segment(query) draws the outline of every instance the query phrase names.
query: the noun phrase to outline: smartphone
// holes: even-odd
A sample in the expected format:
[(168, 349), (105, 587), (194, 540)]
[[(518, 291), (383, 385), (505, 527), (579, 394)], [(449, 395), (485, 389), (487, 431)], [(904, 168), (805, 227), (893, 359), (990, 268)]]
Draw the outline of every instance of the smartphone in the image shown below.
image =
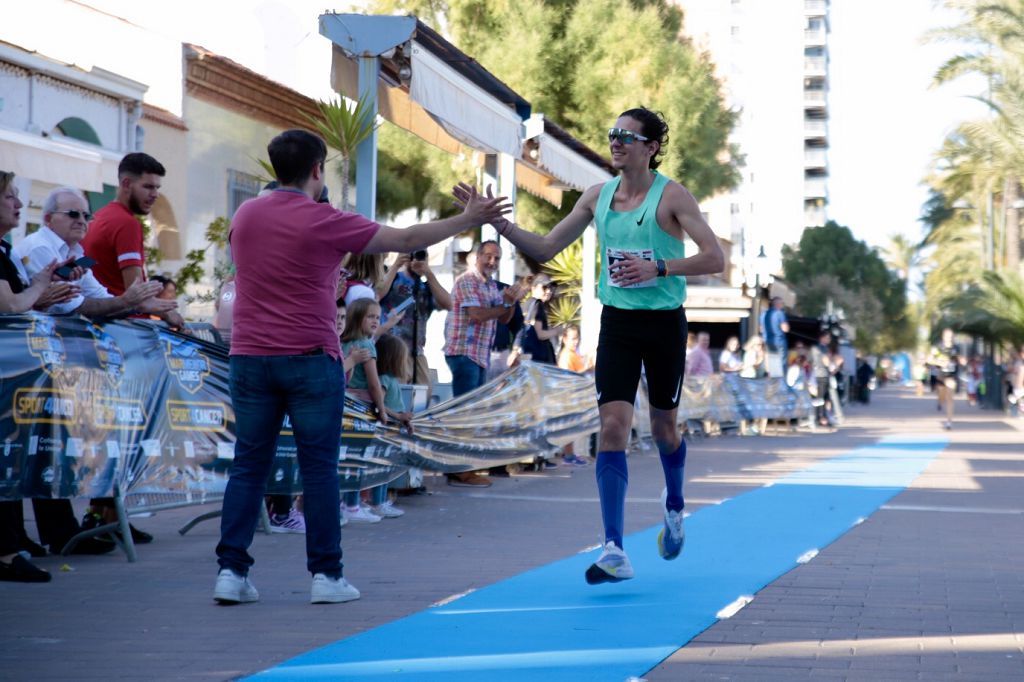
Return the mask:
[(67, 264), (56, 269), (54, 273), (63, 278), (69, 277), (75, 267), (90, 268), (98, 262), (88, 256), (84, 256), (79, 258), (72, 264)]
[(391, 310), (388, 314), (391, 315), (396, 315), (400, 313), (412, 305), (414, 301), (414, 297), (409, 297), (400, 303)]

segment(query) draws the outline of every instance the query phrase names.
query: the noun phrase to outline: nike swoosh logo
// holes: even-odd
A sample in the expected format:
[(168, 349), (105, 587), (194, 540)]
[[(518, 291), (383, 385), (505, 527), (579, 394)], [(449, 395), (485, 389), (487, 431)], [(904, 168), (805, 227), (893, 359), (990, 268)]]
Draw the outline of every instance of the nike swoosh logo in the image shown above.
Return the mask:
[(644, 219), (646, 215), (646, 209), (647, 211), (646, 207), (643, 213), (640, 218), (635, 223), (639, 226), (641, 226)]
[(602, 393), (603, 392), (599, 392), (601, 391), (597, 392), (597, 400), (600, 400)]
[(679, 381), (677, 384), (677, 389), (674, 397), (672, 402), (678, 402), (680, 396), (682, 379), (681, 377)]

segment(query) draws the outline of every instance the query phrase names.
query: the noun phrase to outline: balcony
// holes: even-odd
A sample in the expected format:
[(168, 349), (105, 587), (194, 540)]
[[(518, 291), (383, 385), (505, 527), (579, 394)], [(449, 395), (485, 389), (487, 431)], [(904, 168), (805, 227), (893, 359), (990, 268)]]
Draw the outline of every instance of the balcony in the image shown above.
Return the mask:
[(827, 43), (827, 32), (825, 28), (804, 29), (804, 43), (805, 47), (816, 47), (825, 46)]
[(818, 169), (827, 168), (827, 151), (824, 149), (807, 149), (805, 152), (805, 160), (804, 165), (805, 169)]
[(804, 139), (817, 139), (827, 137), (827, 120), (811, 119), (805, 119), (804, 124)]
[(805, 57), (804, 77), (826, 77), (828, 74), (828, 61), (826, 57), (822, 56)]
[(804, 10), (805, 16), (812, 17), (823, 17), (827, 15), (828, 11), (828, 4), (826, 0), (804, 0)]
[(805, 209), (805, 217), (804, 219), (805, 227), (823, 227), (827, 219), (826, 212), (824, 207), (809, 207)]
[(805, 200), (822, 199), (826, 199), (828, 195), (827, 192), (827, 181), (824, 179), (812, 179), (810, 180), (805, 180), (804, 187), (804, 196)]
[(823, 89), (804, 89), (804, 107), (812, 109), (825, 109), (827, 102), (827, 90)]

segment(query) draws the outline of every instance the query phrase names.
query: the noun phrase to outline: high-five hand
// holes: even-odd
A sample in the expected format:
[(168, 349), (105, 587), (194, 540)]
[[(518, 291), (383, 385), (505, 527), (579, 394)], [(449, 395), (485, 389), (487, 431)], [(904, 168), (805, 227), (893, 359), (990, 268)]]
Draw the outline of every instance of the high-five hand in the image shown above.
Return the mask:
[(503, 215), (511, 211), (512, 207), (506, 197), (493, 197), (488, 187), (487, 197), (479, 195), (476, 188), (464, 183), (460, 183), (452, 189), (456, 204), (463, 208), (463, 214), (472, 218), (475, 224), (494, 223), (503, 219)]

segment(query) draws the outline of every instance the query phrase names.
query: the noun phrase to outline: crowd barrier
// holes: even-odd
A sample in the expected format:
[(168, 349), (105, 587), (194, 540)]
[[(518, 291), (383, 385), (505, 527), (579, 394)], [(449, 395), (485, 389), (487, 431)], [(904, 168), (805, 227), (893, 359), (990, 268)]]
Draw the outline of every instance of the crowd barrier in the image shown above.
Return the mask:
[[(175, 333), (154, 322), (131, 320), (97, 324), (79, 316), (0, 315), (0, 499), (114, 497), (125, 519), (128, 513), (212, 502), (222, 499), (234, 453), (234, 417), (228, 389), (227, 347), (194, 336)], [(365, 489), (395, 480), (411, 466), (450, 473), (501, 465), (552, 452), (566, 442), (597, 429), (597, 412), (590, 380), (563, 370), (526, 364), (507, 373), (485, 387), (416, 416), (413, 437), (395, 427), (378, 425), (367, 404), (346, 397), (339, 452), (340, 487), (343, 492)], [(286, 418), (268, 484), (268, 494), (296, 494), (302, 492), (295, 443)]]

